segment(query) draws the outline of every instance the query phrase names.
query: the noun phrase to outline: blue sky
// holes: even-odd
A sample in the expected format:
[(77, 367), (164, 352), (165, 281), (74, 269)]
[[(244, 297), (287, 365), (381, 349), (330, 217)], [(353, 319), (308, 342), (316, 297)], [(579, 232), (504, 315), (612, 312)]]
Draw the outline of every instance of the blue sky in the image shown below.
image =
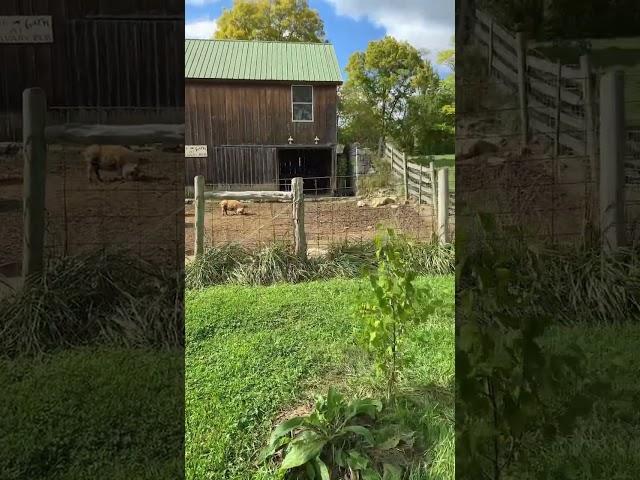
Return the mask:
[[(325, 31), (329, 40), (335, 47), (340, 65), (344, 70), (349, 57), (353, 52), (365, 50), (369, 41), (380, 39), (387, 34), (408, 41), (417, 48), (428, 49), (433, 60), (438, 51), (448, 47), (454, 31), (454, 0), (309, 0), (310, 6), (319, 11), (325, 25)], [(220, 15), (223, 9), (231, 6), (234, 0), (185, 0), (185, 12), (186, 18), (185, 37), (190, 38), (210, 38), (215, 30), (215, 21)], [(449, 73), (446, 68), (437, 66), (439, 72), (442, 77)]]

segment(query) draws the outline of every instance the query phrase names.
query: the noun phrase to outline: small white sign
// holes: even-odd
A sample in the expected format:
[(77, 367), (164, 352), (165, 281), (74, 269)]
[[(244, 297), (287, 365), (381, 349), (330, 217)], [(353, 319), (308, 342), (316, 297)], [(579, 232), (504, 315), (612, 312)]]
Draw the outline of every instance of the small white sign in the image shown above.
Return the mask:
[(205, 158), (208, 156), (207, 151), (207, 145), (185, 145), (185, 158)]
[(9, 43), (14, 44), (24, 43), (28, 44), (41, 43), (53, 43), (52, 16), (0, 16), (0, 44), (5, 44)]

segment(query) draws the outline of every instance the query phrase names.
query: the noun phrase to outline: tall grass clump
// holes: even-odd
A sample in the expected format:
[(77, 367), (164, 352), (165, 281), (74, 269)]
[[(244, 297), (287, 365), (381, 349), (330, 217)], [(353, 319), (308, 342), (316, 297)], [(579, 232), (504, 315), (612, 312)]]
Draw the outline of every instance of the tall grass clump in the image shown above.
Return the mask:
[(543, 281), (539, 282), (540, 294), (553, 299), (553, 306), (562, 322), (566, 324), (578, 323), (586, 320), (607, 323), (619, 323), (634, 318), (640, 318), (640, 252), (629, 249), (621, 249), (613, 254), (607, 254), (596, 248), (566, 248), (547, 250), (536, 258), (536, 275)]
[(263, 248), (248, 257), (248, 261), (239, 264), (229, 276), (230, 282), (248, 285), (268, 285), (280, 283), (295, 283), (312, 280), (316, 277), (312, 262), (302, 259), (295, 255), (290, 247), (283, 243), (274, 243)]
[[(283, 243), (276, 243), (251, 251), (237, 245), (214, 246), (207, 249), (202, 256), (191, 261), (186, 268), (186, 289), (201, 289), (209, 286), (229, 283), (255, 286), (282, 283), (296, 283), (308, 281), (335, 278), (357, 278), (376, 267), (376, 244), (372, 241), (338, 243), (331, 246), (326, 254), (306, 259), (302, 259), (295, 255), (291, 247)], [(452, 245), (441, 246), (436, 243), (409, 242), (404, 240), (399, 254), (408, 261), (419, 275), (444, 275), (454, 273), (454, 249)]]
[(187, 289), (197, 289), (206, 287), (208, 285), (213, 285), (227, 282), (237, 267), (249, 261), (250, 253), (240, 245), (233, 243), (206, 249), (201, 257), (194, 260), (187, 266), (185, 273), (185, 285)]
[(67, 347), (94, 344), (114, 344), (120, 346), (164, 347), (178, 346), (183, 342), (182, 307), (182, 279), (175, 272), (162, 270), (138, 258), (124, 252), (94, 252), (52, 261), (42, 273), (32, 277), (23, 288), (0, 300), (0, 316), (3, 320), (0, 330), (0, 350), (8, 357), (37, 354)]
[[(481, 242), (500, 252), (505, 264), (513, 273), (513, 288), (527, 293), (529, 304), (517, 306), (521, 310), (526, 309), (534, 314), (552, 316), (556, 322), (568, 325), (593, 322), (611, 324), (640, 318), (640, 252), (634, 249), (621, 248), (611, 253), (604, 252), (597, 243), (555, 245), (542, 242), (536, 242), (526, 237), (525, 232), (518, 232), (512, 229), (497, 229), (495, 238), (483, 238)], [(470, 245), (467, 249), (481, 248), (479, 244), (474, 247)]]

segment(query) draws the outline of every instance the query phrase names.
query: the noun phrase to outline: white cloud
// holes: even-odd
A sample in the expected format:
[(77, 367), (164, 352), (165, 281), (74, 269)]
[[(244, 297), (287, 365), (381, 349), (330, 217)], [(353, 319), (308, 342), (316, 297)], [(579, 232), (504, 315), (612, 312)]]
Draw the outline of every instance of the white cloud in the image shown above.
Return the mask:
[(185, 38), (192, 39), (208, 39), (212, 38), (216, 30), (217, 26), (215, 20), (204, 19), (200, 19), (189, 22), (185, 24)]
[(185, 4), (187, 5), (194, 6), (202, 6), (211, 4), (215, 3), (220, 0), (185, 0)]
[(366, 19), (376, 25), (385, 29), (386, 33), (398, 39), (407, 41), (418, 48), (429, 50), (431, 59), (435, 59), (437, 52), (449, 48), (451, 40), (455, 30), (454, 9), (454, 1), (450, 0), (324, 0), (333, 5), (338, 14), (358, 20)]

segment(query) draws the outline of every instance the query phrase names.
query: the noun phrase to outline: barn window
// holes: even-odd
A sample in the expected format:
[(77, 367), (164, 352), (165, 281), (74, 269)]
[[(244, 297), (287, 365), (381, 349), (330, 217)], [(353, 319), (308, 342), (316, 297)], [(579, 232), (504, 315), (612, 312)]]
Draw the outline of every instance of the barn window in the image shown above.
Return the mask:
[(292, 86), (292, 113), (294, 122), (313, 122), (313, 87), (308, 85), (303, 86)]

